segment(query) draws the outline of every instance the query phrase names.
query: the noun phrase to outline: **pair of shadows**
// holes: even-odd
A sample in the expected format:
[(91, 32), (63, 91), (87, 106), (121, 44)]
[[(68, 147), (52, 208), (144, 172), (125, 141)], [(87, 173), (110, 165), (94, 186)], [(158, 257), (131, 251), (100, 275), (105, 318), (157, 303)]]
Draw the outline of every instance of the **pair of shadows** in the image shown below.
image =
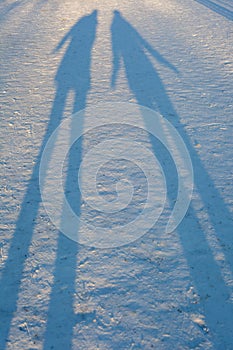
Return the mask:
[[(24, 268), (35, 226), (35, 222), (41, 202), (39, 187), (39, 165), (43, 150), (50, 135), (60, 124), (69, 93), (73, 91), (75, 95), (73, 113), (85, 108), (87, 95), (91, 85), (90, 67), (91, 63), (91, 53), (96, 34), (97, 18), (97, 10), (77, 22), (65, 36), (56, 48), (55, 53), (69, 40), (66, 51), (58, 68), (55, 80), (57, 87), (48, 125), (36, 163), (21, 207), (21, 211), (17, 221), (16, 228), (11, 244), (7, 261), (1, 278), (0, 307), (4, 317), (1, 322), (1, 329), (0, 348), (5, 350), (12, 319), (17, 307), (18, 295)], [(139, 105), (155, 108), (172, 122), (178, 122), (179, 118), (167, 94), (159, 75), (155, 69), (146, 51), (169, 69), (176, 71), (176, 68), (163, 57), (143, 39), (133, 26), (121, 15), (119, 11), (115, 11), (111, 28), (113, 56), (113, 69), (111, 83), (115, 86), (121, 62), (123, 62), (128, 84)], [(217, 280), (220, 293), (216, 290), (205, 304), (205, 314), (207, 325), (213, 334), (216, 348), (222, 340), (231, 339), (231, 327), (230, 322), (233, 311), (231, 306), (226, 307), (226, 299), (229, 295), (228, 289), (224, 282), (219, 268), (214, 259), (203, 231), (195, 225), (198, 220), (195, 211), (191, 206), (188, 224), (196, 229), (190, 240), (185, 224), (181, 224), (178, 230), (190, 270), (190, 274), (200, 295), (205, 295), (205, 287), (207, 277), (213, 284)], [(44, 344), (44, 349), (72, 349), (73, 328), (79, 320), (73, 309), (74, 301), (78, 245), (61, 234), (58, 239), (56, 260), (54, 274), (54, 282), (51, 293)], [(191, 144), (185, 130), (179, 129), (189, 151), (192, 159), (197, 180), (196, 184), (209, 215), (211, 221), (217, 232), (218, 228), (215, 214), (223, 211), (228, 215), (227, 208)], [(203, 259), (203, 270), (201, 274), (199, 270), (195, 268), (198, 262), (198, 256), (192, 253), (200, 243), (207, 253)], [(68, 189), (70, 180), (69, 168), (74, 162), (80, 161), (82, 154), (82, 145), (80, 144), (78, 154), (70, 153), (67, 180), (64, 188)], [(221, 229), (221, 241), (228, 240), (229, 231)], [(226, 259), (232, 269), (233, 261), (229, 251)], [(158, 153), (154, 140), (150, 140), (156, 157)], [(215, 199), (215, 208), (208, 209), (214, 195)], [(214, 309), (217, 303), (224, 313), (220, 314)], [(224, 329), (217, 326), (218, 322), (225, 325)], [(80, 198), (77, 205), (77, 212), (80, 206)], [(207, 190), (205, 183), (210, 185)]]

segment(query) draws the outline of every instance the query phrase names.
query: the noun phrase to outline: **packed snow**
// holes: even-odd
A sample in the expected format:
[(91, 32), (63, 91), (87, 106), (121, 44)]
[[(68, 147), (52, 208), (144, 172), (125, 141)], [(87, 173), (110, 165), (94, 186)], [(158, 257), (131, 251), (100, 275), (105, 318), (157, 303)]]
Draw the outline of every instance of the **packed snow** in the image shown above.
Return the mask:
[[(84, 1), (60, 0), (3, 0), (0, 5), (1, 39), (1, 174), (0, 309), (0, 350), (30, 349), (79, 350), (139, 349), (178, 350), (233, 350), (233, 242), (232, 201), (233, 69), (232, 51), (233, 43), (233, 0), (88, 0)], [(123, 159), (107, 162), (98, 174), (99, 193), (111, 204), (116, 198), (116, 181), (130, 179), (134, 186), (133, 204), (126, 211), (107, 215), (91, 209), (84, 203), (76, 186), (77, 166), (87, 152), (102, 141), (120, 138), (135, 140), (157, 154), (166, 176), (168, 193), (163, 212), (157, 223), (136, 240), (124, 245), (105, 248), (74, 242), (56, 228), (48, 216), (40, 194), (39, 169), (43, 151), (50, 136), (63, 120), (84, 108), (88, 112), (79, 120), (84, 136), (74, 146), (64, 163), (64, 190), (76, 214), (106, 230), (118, 225), (120, 238), (122, 225), (135, 218), (146, 200), (148, 186), (145, 176), (135, 164)], [(145, 106), (159, 113), (170, 122), (183, 139), (191, 158), (194, 174), (194, 189), (189, 209), (179, 226), (170, 234), (165, 229), (178, 193), (176, 171), (168, 153), (147, 133), (129, 125), (118, 126), (115, 115), (109, 116), (109, 125), (96, 128), (95, 106), (99, 103), (120, 103)], [(88, 182), (89, 176), (87, 168), (82, 175)]]

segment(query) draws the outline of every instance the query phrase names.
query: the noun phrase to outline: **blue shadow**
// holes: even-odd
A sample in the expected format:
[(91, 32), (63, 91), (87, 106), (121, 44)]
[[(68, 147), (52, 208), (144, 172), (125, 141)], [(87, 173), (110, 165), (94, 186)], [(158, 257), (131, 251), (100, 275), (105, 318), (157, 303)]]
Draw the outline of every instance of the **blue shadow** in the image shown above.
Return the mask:
[[(74, 25), (68, 33), (63, 38), (54, 51), (58, 51), (68, 40), (69, 44), (56, 74), (57, 91), (52, 111), (52, 115), (62, 114), (69, 92), (73, 90), (74, 94), (73, 114), (85, 108), (87, 94), (91, 86), (90, 66), (91, 62), (91, 52), (95, 37), (97, 22), (97, 11), (94, 11), (91, 15), (84, 17)], [(58, 240), (57, 252), (54, 275), (54, 282), (51, 293), (45, 337), (43, 350), (50, 349), (72, 349), (73, 328), (77, 322), (79, 322), (80, 314), (76, 315), (74, 311), (74, 301), (76, 274), (78, 244), (60, 234)], [(68, 157), (68, 165), (66, 173), (65, 191), (70, 204), (78, 216), (80, 212), (80, 202), (81, 198), (80, 193), (75, 190), (77, 182), (76, 176), (81, 161), (82, 153), (82, 143), (80, 140), (76, 146), (71, 148)], [(83, 125), (83, 120), (80, 120), (80, 124)], [(83, 314), (81, 319), (87, 317)], [(73, 131), (71, 124), (71, 134)]]
[[(84, 108), (86, 104), (86, 97), (91, 85), (90, 68), (92, 47), (94, 42), (97, 23), (97, 11), (93, 11), (93, 13), (80, 19), (71, 29), (54, 51), (58, 50), (67, 42), (69, 42), (68, 46), (57, 72), (55, 79), (56, 85), (56, 92), (50, 116), (50, 118), (34, 168), (21, 206), (21, 210), (17, 220), (16, 227), (10, 246), (8, 253), (8, 257), (0, 280), (0, 310), (1, 314), (0, 325), (1, 334), (0, 337), (0, 349), (3, 350), (7, 347), (9, 332), (13, 316), (17, 309), (18, 296), (23, 275), (24, 266), (28, 256), (37, 216), (41, 202), (41, 198), (39, 186), (39, 170), (40, 162), (44, 148), (51, 134), (61, 123), (69, 92), (73, 91), (74, 95), (73, 111), (74, 113)], [(72, 340), (72, 330), (76, 317), (73, 310), (73, 296), (75, 288), (75, 282), (76, 262), (78, 247), (76, 243), (70, 240), (61, 234), (58, 237), (56, 262), (54, 276), (54, 284), (51, 292), (47, 327), (44, 345), (44, 349), (70, 349)], [(77, 156), (70, 151), (68, 163), (68, 172), (67, 181), (64, 187), (68, 188), (69, 172), (74, 156), (76, 159), (76, 163), (80, 161), (81, 153), (80, 149)], [(64, 321), (66, 325), (66, 331), (61, 340), (60, 330), (64, 325)], [(63, 287), (68, 285), (67, 291)], [(77, 204), (81, 200), (77, 198)]]
[[(174, 125), (178, 126), (179, 132), (189, 151), (194, 169), (195, 185), (202, 200), (220, 245), (224, 247), (232, 246), (232, 233), (230, 229), (230, 221), (231, 215), (222, 198), (192, 145), (187, 134), (179, 121), (179, 117), (174, 108), (167, 94), (160, 77), (153, 65), (150, 58), (154, 57), (158, 62), (175, 72), (175, 68), (152, 47), (122, 15), (119, 11), (114, 11), (114, 16), (111, 27), (113, 56), (112, 87), (115, 86), (121, 63), (124, 67), (130, 90), (135, 97), (139, 105), (145, 106), (156, 110)], [(228, 344), (233, 335), (232, 324), (233, 307), (230, 301), (231, 292), (223, 279), (220, 268), (214, 257), (192, 203), (186, 217), (177, 229), (190, 270), (190, 275), (198, 291), (208, 327), (212, 335), (216, 349), (220, 349), (223, 344)], [(226, 261), (232, 272), (233, 264), (232, 250), (227, 248), (224, 251)], [(165, 172), (168, 184), (177, 181), (171, 176), (172, 168), (169, 164)], [(150, 140), (155, 156), (159, 156), (160, 151), (152, 136)], [(174, 197), (168, 191), (171, 208)], [(207, 284), (212, 292), (208, 298), (206, 288)], [(222, 216), (220, 223), (219, 212)], [(204, 249), (200, 252), (200, 246)], [(227, 225), (222, 225), (223, 221)]]
[(0, 11), (0, 21), (5, 21), (11, 12), (22, 5), (22, 1), (16, 1), (12, 3), (7, 5), (2, 9)]
[(218, 4), (216, 1), (206, 0), (194, 0), (201, 4), (205, 6), (211, 10), (224, 17), (229, 20), (233, 20), (233, 11), (230, 10), (223, 6)]

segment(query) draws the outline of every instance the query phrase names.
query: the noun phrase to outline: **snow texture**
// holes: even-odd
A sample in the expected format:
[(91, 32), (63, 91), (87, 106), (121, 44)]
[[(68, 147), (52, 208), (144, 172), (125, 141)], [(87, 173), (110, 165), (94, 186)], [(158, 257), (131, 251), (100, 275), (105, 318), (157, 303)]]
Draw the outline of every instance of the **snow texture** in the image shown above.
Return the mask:
[[(85, 0), (2, 0), (0, 6), (1, 39), (1, 192), (0, 293), (0, 350), (30, 349), (79, 350), (137, 349), (182, 350), (233, 350), (233, 290), (232, 159), (233, 63), (232, 59), (233, 7), (231, 0)], [(163, 213), (158, 223), (140, 239), (126, 246), (112, 249), (98, 249), (77, 244), (59, 232), (47, 216), (41, 200), (38, 175), (41, 156), (47, 140), (62, 119), (83, 108), (93, 106), (99, 102), (132, 102), (151, 108), (162, 114), (179, 132), (189, 151), (193, 164), (195, 183), (193, 198), (188, 212), (176, 231), (166, 235), (165, 228), (177, 193), (175, 172), (170, 164), (167, 169), (169, 196)], [(106, 218), (83, 207), (79, 193), (73, 193), (72, 181), (75, 177), (76, 165), (88, 148), (111, 135), (132, 135), (153, 150), (154, 146), (150, 136), (132, 129), (124, 131), (113, 128), (114, 116), (108, 127), (85, 135), (76, 146), (76, 152), (71, 151), (64, 172), (68, 179), (63, 185), (75, 211), (102, 225), (112, 225)], [(120, 178), (129, 165), (128, 176), (134, 175), (137, 209), (145, 199), (146, 181), (140, 171), (122, 160), (117, 164), (107, 164), (99, 180), (101, 194), (111, 201), (115, 195), (112, 178)], [(80, 120), (84, 129), (93, 125), (92, 117)], [(118, 217), (120, 223), (128, 218)]]

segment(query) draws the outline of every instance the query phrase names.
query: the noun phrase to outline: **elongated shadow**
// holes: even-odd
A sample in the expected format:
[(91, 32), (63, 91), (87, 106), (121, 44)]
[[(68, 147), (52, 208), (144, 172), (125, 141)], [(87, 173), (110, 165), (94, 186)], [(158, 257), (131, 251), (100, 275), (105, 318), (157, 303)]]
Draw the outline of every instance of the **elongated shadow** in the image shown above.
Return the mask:
[[(194, 0), (197, 2), (205, 6), (211, 10), (224, 17), (232, 21), (233, 19), (233, 11), (219, 4), (218, 3), (217, 1), (205, 0)], [(229, 5), (232, 6), (232, 5), (233, 4)]]
[[(63, 235), (59, 235), (58, 242), (54, 276), (54, 282), (51, 293), (46, 332), (44, 343), (44, 349), (72, 349), (72, 344), (73, 328), (77, 322), (77, 318), (74, 312), (73, 298), (75, 293), (75, 284), (78, 247), (76, 243), (70, 240)], [(54, 103), (54, 111), (59, 107), (59, 100), (63, 95), (63, 107), (70, 91), (74, 91), (73, 114), (85, 108), (86, 104), (86, 97), (91, 85), (90, 67), (91, 61), (91, 52), (95, 37), (97, 21), (97, 11), (94, 11), (92, 14), (81, 19), (64, 37), (58, 45), (55, 52), (61, 48), (69, 40), (69, 44), (56, 75), (57, 89), (57, 94)], [(75, 177), (81, 160), (82, 152), (82, 145), (79, 141), (78, 148), (71, 148), (68, 158), (68, 165), (66, 173), (65, 192), (71, 194), (68, 196), (72, 206), (75, 207), (75, 211), (78, 216), (80, 209), (80, 194), (74, 190)], [(83, 120), (80, 120), (80, 125), (83, 125)], [(70, 129), (73, 133), (72, 123)], [(74, 192), (76, 196), (72, 195)]]
[[(121, 14), (119, 11), (114, 11), (114, 18), (111, 26), (113, 57), (112, 86), (116, 84), (118, 72), (122, 62), (128, 80), (128, 84), (138, 103), (140, 105), (155, 109), (159, 112), (171, 122), (179, 125), (179, 131), (189, 151), (193, 163), (196, 188), (203, 202), (216, 235), (221, 244), (227, 246), (232, 243), (229, 219), (231, 216), (223, 200), (214, 185), (191, 143), (188, 136), (182, 126), (179, 122), (179, 118), (168, 96), (158, 73), (155, 69), (148, 55), (175, 72), (177, 70), (153, 48)], [(230, 292), (222, 277), (220, 269), (214, 258), (204, 232), (197, 223), (199, 222), (195, 209), (191, 206), (189, 212), (189, 219), (184, 221), (178, 228), (181, 242), (183, 246), (185, 255), (190, 268), (190, 274), (202, 300), (206, 319), (209, 328), (214, 337), (216, 348), (221, 345), (228, 342), (232, 337), (232, 328), (231, 321), (233, 313), (232, 305), (230, 302)], [(232, 270), (233, 262), (230, 248), (224, 251), (226, 261)], [(159, 151), (154, 139), (150, 138), (151, 144), (156, 157), (160, 158)], [(170, 181), (175, 182), (171, 175), (171, 168), (169, 165), (165, 172), (168, 184)], [(212, 293), (210, 297), (206, 298), (207, 290), (207, 286), (215, 286), (217, 282), (217, 287), (212, 289)], [(226, 226), (219, 224), (218, 213), (223, 214), (222, 221), (225, 221)], [(168, 191), (168, 195), (172, 207), (172, 202), (173, 198)], [(203, 250), (201, 254), (200, 250), (200, 245)], [(196, 254), (199, 250), (200, 255)]]
[[(30, 245), (41, 200), (39, 185), (39, 169), (41, 157), (45, 146), (51, 134), (59, 125), (62, 119), (68, 96), (71, 90), (74, 94), (73, 112), (83, 109), (86, 103), (86, 97), (91, 85), (90, 71), (91, 55), (91, 51), (95, 37), (97, 21), (97, 11), (93, 11), (90, 15), (84, 17), (79, 20), (64, 37), (55, 50), (59, 50), (66, 42), (69, 42), (68, 46), (57, 72), (55, 79), (56, 85), (56, 92), (46, 132), (29, 182), (28, 187), (21, 206), (21, 210), (17, 221), (15, 230), (8, 253), (8, 257), (2, 275), (0, 282), (0, 309), (2, 317), (0, 323), (1, 334), (0, 339), (0, 349), (5, 349), (7, 342), (12, 319), (16, 310), (19, 290), (23, 274), (24, 265), (27, 257)], [(51, 291), (47, 328), (44, 345), (44, 349), (51, 349), (54, 345), (54, 349), (70, 349), (72, 340), (72, 329), (75, 316), (73, 310), (73, 302), (77, 249), (77, 245), (61, 234), (58, 236), (56, 263), (54, 275), (54, 284)], [(72, 162), (75, 155), (71, 152), (69, 156), (67, 181), (65, 187), (68, 188), (69, 174), (69, 170)], [(66, 323), (66, 331), (60, 339), (61, 328)], [(79, 150), (76, 160), (81, 157), (81, 150)], [(80, 123), (84, 122), (80, 119)]]

